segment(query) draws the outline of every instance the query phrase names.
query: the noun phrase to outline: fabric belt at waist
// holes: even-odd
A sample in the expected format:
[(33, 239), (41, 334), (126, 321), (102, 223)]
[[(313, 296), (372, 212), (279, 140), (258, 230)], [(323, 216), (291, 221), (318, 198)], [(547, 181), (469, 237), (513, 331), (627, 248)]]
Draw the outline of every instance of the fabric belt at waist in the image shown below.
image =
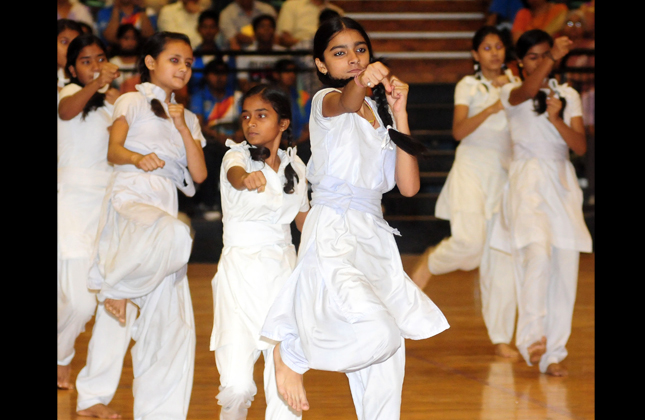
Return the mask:
[(223, 247), (236, 246), (254, 246), (270, 244), (292, 244), (292, 240), (290, 224), (268, 224), (264, 222), (246, 221), (228, 221), (223, 224)]

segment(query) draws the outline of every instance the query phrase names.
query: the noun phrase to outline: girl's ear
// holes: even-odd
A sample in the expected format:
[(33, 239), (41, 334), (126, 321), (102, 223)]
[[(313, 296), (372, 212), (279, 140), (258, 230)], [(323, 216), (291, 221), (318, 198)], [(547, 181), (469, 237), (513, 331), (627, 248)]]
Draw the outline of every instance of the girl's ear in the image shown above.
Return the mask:
[(68, 70), (72, 77), (75, 78), (77, 77), (74, 66), (70, 65), (67, 70)]
[(474, 60), (474, 61), (479, 62), (479, 55), (477, 51), (473, 50), (470, 50), (471, 54)]
[(146, 66), (149, 70), (154, 70), (155, 65), (155, 61), (153, 57), (149, 55), (146, 55), (144, 59), (144, 62)]
[(290, 124), (290, 120), (288, 119), (281, 119), (279, 123), (280, 129), (281, 131), (285, 131), (289, 126)]
[(316, 58), (315, 59), (315, 63), (319, 71), (324, 74), (327, 74), (328, 71), (325, 65), (320, 59)]

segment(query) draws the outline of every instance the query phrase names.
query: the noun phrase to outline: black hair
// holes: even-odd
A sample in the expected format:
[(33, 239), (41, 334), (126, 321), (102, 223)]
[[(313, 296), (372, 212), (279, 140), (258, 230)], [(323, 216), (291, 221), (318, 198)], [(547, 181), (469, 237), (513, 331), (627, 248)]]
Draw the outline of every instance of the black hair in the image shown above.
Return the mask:
[(259, 25), (263, 20), (267, 20), (270, 21), (274, 30), (276, 27), (276, 21), (274, 17), (270, 15), (266, 14), (261, 14), (253, 19), (252, 22), (252, 26), (255, 33), (256, 30)]
[(205, 19), (211, 19), (215, 21), (215, 23), (219, 28), (219, 13), (216, 11), (212, 9), (207, 9), (200, 13), (198, 20), (198, 25), (201, 25)]
[(217, 58), (210, 61), (204, 68), (203, 73), (205, 75), (210, 73), (215, 74), (228, 74), (230, 71), (230, 66), (220, 58)]
[(78, 35), (83, 34), (83, 30), (81, 26), (80, 26), (78, 22), (70, 19), (58, 19), (57, 22), (57, 35), (58, 35), (66, 29), (72, 30), (77, 32), (80, 34)]
[(129, 56), (136, 55), (138, 56), (142, 47), (142, 43), (143, 39), (141, 31), (132, 24), (128, 23), (119, 25), (116, 36), (118, 40), (124, 37), (129, 31), (133, 31), (137, 41), (137, 45), (135, 49), (130, 51), (126, 51), (121, 48), (120, 44), (115, 45), (113, 49), (112, 56), (122, 55), (126, 54)]
[[(67, 52), (67, 61), (65, 66), (68, 71), (69, 67), (76, 67), (76, 62), (81, 51), (86, 47), (92, 45), (97, 45), (106, 55), (107, 60), (107, 50), (105, 45), (100, 38), (92, 34), (82, 34), (73, 39), (70, 43)], [(105, 96), (106, 95), (97, 91), (88, 101), (85, 105), (82, 112), (83, 121), (88, 114), (104, 105)], [(70, 82), (80, 86), (84, 86), (77, 77), (71, 77)]]
[[(487, 25), (482, 27), (478, 30), (475, 33), (472, 40), (472, 50), (477, 51), (479, 47), (484, 40), (488, 35), (494, 35), (498, 36), (500, 40), (504, 45), (505, 50), (507, 46), (504, 42), (504, 38), (501, 31), (496, 27), (491, 25)], [(475, 72), (481, 71), (481, 67), (478, 61), (473, 59)], [(503, 71), (506, 67), (505, 63), (503, 63), (502, 69)], [(506, 62), (506, 53), (504, 59)]]
[[(168, 41), (183, 41), (192, 49), (189, 38), (185, 34), (173, 32), (162, 31), (155, 33), (147, 39), (143, 46), (137, 65), (141, 83), (150, 82), (150, 72), (145, 63), (145, 57), (149, 55), (154, 59), (156, 59), (162, 51), (163, 52)], [(160, 118), (169, 119), (166, 114), (160, 101), (156, 98), (151, 100), (151, 110)]]
[(333, 9), (329, 8), (325, 8), (320, 12), (319, 17), (318, 24), (320, 25), (321, 24), (325, 21), (333, 17), (339, 17), (340, 13)]
[[(279, 121), (285, 119), (292, 120), (291, 103), (290, 97), (281, 89), (273, 85), (267, 84), (259, 84), (246, 91), (240, 100), (242, 105), (246, 99), (258, 95), (264, 100), (270, 103), (275, 112), (277, 113)], [(285, 175), (286, 181), (283, 189), (285, 193), (290, 194), (294, 193), (294, 186), (299, 182), (299, 178), (290, 162), (285, 168)], [(263, 146), (250, 148), (251, 158), (256, 161), (264, 162), (270, 155), (270, 150)], [(287, 141), (288, 146), (291, 147), (295, 145), (295, 140), (292, 134), (292, 125), (290, 124), (282, 135), (282, 139)]]
[[(346, 29), (358, 31), (365, 41), (370, 57), (370, 63), (384, 60), (375, 58), (373, 52), (371, 42), (363, 27), (356, 21), (348, 17), (337, 16), (324, 21), (319, 27), (313, 39), (313, 52), (314, 62), (317, 57), (324, 64), (324, 53), (333, 37), (338, 33)], [(377, 105), (377, 111), (385, 127), (389, 126), (388, 131), (391, 140), (400, 148), (407, 153), (416, 156), (424, 157), (429, 155), (429, 150), (423, 143), (411, 136), (402, 133), (393, 128), (393, 119), (387, 102), (385, 89), (383, 85), (380, 83), (372, 89), (372, 96)], [(339, 79), (332, 77), (329, 73), (324, 74), (316, 67), (317, 75), (319, 79), (324, 85), (336, 88), (340, 88), (345, 86), (354, 78)]]
[(77, 22), (81, 28), (82, 32), (80, 33), (85, 34), (91, 34), (93, 33), (93, 29), (88, 23), (80, 21), (77, 21)]
[(287, 71), (293, 71), (286, 69), (290, 66), (293, 66), (298, 67), (296, 62), (292, 59), (281, 59), (276, 62), (274, 66), (274, 70), (279, 73)]
[[(549, 47), (553, 47), (554, 40), (549, 34), (542, 30), (538, 29), (534, 29), (525, 32), (522, 34), (516, 43), (515, 51), (518, 59), (521, 60), (525, 57), (529, 49), (536, 45), (544, 43), (548, 43)], [(534, 111), (539, 115), (543, 114), (547, 108), (546, 100), (548, 95), (541, 88), (533, 99), (534, 105)], [(566, 99), (561, 96), (562, 107), (559, 114), (562, 119), (566, 105)], [(523, 81), (525, 80), (522, 66), (519, 70), (520, 77)], [(552, 73), (548, 75), (549, 79), (554, 78), (554, 74)]]

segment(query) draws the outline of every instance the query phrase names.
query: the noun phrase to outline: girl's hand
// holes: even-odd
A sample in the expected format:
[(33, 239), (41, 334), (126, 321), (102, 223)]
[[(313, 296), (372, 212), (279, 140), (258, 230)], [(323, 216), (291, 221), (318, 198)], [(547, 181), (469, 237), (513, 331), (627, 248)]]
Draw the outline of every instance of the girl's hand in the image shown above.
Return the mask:
[(137, 155), (133, 158), (133, 162), (136, 167), (145, 171), (149, 172), (161, 167), (165, 166), (165, 161), (161, 160), (155, 153), (151, 153), (147, 155)]
[(571, 50), (573, 43), (568, 37), (564, 36), (555, 39), (553, 47), (551, 48), (550, 52), (554, 60), (557, 61), (564, 57)]
[(389, 105), (392, 109), (392, 112), (396, 114), (397, 113), (402, 111), (406, 111), (407, 100), (409, 91), (409, 85), (406, 83), (400, 80), (395, 76), (392, 75), (387, 78), (382, 80), (387, 80), (390, 86), (390, 90), (386, 89), (386, 98)]
[(264, 192), (266, 184), (266, 179), (264, 175), (261, 171), (256, 171), (250, 173), (243, 178), (243, 185), (250, 191), (255, 190), (259, 193)]
[(184, 129), (188, 129), (184, 117), (184, 106), (181, 104), (176, 104), (168, 103), (168, 109), (169, 115), (173, 122), (175, 126), (179, 130)]
[(119, 69), (117, 65), (109, 62), (105, 62), (101, 67), (100, 73), (98, 79), (99, 84), (99, 88), (104, 86), (109, 85), (120, 75)]
[(560, 118), (559, 114), (562, 107), (562, 103), (560, 99), (556, 98), (552, 92), (547, 98), (546, 102), (547, 106), (546, 113), (547, 111), (549, 120), (557, 119)]
[(383, 83), (387, 93), (391, 91), (391, 87), (388, 78), (390, 71), (387, 67), (380, 62), (375, 62), (368, 65), (364, 70), (358, 77), (359, 81), (363, 86), (367, 86), (373, 88), (380, 83)]

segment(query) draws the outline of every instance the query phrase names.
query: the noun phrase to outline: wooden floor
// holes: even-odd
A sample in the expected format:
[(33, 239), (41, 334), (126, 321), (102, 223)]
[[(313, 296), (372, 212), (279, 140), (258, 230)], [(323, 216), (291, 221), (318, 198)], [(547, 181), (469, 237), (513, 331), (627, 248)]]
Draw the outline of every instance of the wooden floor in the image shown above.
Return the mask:
[[(581, 254), (579, 283), (571, 336), (568, 345), (569, 356), (564, 363), (570, 372), (567, 378), (557, 378), (540, 374), (536, 367), (529, 367), (522, 361), (507, 361), (494, 355), (482, 320), (477, 271), (453, 273), (435, 277), (425, 290), (446, 316), (451, 325), (450, 329), (432, 338), (420, 341), (406, 340), (407, 355), (401, 414), (401, 420), (508, 420), (559, 420), (570, 419), (591, 420), (595, 418), (595, 333), (594, 254)], [(209, 351), (209, 341), (212, 325), (212, 298), (210, 282), (216, 270), (215, 264), (190, 264), (188, 272), (197, 328), (196, 364), (191, 402), (188, 416), (189, 420), (217, 420), (220, 412), (215, 397), (219, 383), (213, 353)], [(305, 385), (311, 408), (302, 418), (311, 420), (356, 419), (346, 377), (339, 373), (311, 371), (305, 375)], [(132, 366), (129, 353), (126, 357), (122, 378), (111, 407), (121, 412), (123, 419), (132, 419)], [(255, 368), (255, 380), (258, 385), (258, 393), (248, 415), (249, 420), (263, 420), (265, 406), (262, 379), (263, 364), (261, 357)], [(82, 418), (75, 415), (76, 392), (58, 390), (58, 420)], [(92, 321), (76, 342), (77, 353), (72, 365), (74, 379), (84, 364)], [(415, 255), (403, 255), (404, 266), (408, 269), (414, 264)]]

